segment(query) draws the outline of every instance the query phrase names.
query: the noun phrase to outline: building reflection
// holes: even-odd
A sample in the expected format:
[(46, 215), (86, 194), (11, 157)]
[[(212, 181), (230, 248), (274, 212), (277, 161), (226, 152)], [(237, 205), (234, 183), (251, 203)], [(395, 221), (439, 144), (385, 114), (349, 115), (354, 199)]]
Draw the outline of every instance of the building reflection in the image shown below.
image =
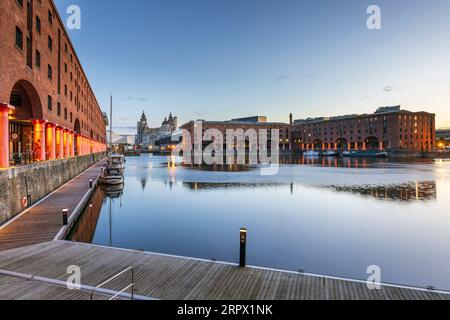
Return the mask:
[[(409, 163), (420, 163), (427, 164), (434, 163), (434, 159), (400, 159), (378, 158), (360, 158), (330, 157), (304, 157), (300, 155), (290, 154), (280, 154), (279, 159), (279, 165), (312, 165), (325, 167), (346, 168), (367, 168), (374, 165), (387, 164), (393, 164), (401, 162), (402, 164)], [(259, 167), (256, 165), (250, 164), (248, 156), (246, 156), (245, 164), (235, 164), (229, 165), (225, 163), (237, 163), (237, 158), (227, 159), (224, 158), (224, 164), (216, 164), (212, 165), (200, 164), (188, 164), (185, 162), (181, 165), (185, 168), (203, 171), (234, 172), (241, 172), (250, 171)], [(171, 168), (172, 164), (169, 162), (167, 167)]]
[(147, 185), (148, 177), (147, 175), (143, 176), (142, 176), (139, 181), (140, 181), (141, 185), (143, 191), (145, 191), (146, 185)]
[(99, 188), (97, 188), (92, 197), (90, 203), (84, 210), (76, 224), (73, 229), (69, 237), (70, 240), (77, 242), (88, 243), (92, 243), (92, 242), (100, 215), (101, 210), (103, 202), (105, 196), (104, 191)]
[(92, 243), (95, 233), (103, 204), (107, 201), (113, 199), (120, 198), (123, 194), (124, 184), (116, 186), (101, 186), (94, 191), (89, 204), (84, 210), (73, 229), (69, 237), (71, 241), (86, 243)]
[(220, 165), (222, 164), (206, 165), (184, 164), (183, 167), (186, 168), (194, 169), (202, 171), (226, 172), (242, 172), (251, 171), (252, 167), (249, 165), (226, 164)]
[[(437, 199), (437, 189), (435, 181), (423, 181), (425, 182), (408, 183), (395, 185), (381, 186), (322, 186), (316, 187), (322, 189), (330, 189), (337, 192), (342, 192), (369, 197), (380, 200), (386, 200), (402, 202), (421, 201), (431, 201)], [(290, 191), (291, 196), (295, 194), (295, 183), (287, 184), (263, 183), (213, 183), (191, 182), (185, 182), (182, 186), (194, 191), (203, 191), (217, 189), (231, 189), (254, 188), (285, 188)]]
[(374, 164), (378, 164), (397, 163), (401, 160), (401, 163), (432, 163), (435, 161), (432, 159), (400, 159), (378, 158), (359, 158), (325, 157), (305, 157), (297, 155), (280, 155), (280, 164), (283, 165), (295, 164), (306, 165), (313, 165), (325, 167), (336, 167), (343, 168), (341, 167), (352, 168), (366, 168)]
[(427, 182), (406, 183), (400, 185), (384, 186), (372, 186), (374, 187), (366, 186), (331, 186), (332, 189), (338, 192), (344, 192), (363, 195), (363, 196), (370, 197), (380, 200), (387, 200), (403, 202), (420, 201), (429, 201), (437, 199), (437, 191), (436, 182), (431, 181)]

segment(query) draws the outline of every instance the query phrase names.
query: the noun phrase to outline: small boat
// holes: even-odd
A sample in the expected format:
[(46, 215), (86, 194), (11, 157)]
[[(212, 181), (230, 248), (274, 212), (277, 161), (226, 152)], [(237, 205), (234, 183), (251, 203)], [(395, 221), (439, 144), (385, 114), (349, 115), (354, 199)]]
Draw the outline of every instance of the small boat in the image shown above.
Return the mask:
[(323, 156), (326, 157), (333, 157), (338, 156), (338, 152), (333, 150), (330, 150), (323, 152)]
[(364, 158), (387, 158), (389, 154), (385, 151), (367, 150), (347, 150), (342, 152), (344, 158), (345, 157)]
[(320, 152), (319, 151), (309, 150), (311, 151), (307, 151), (303, 153), (303, 156), (306, 157), (316, 157), (320, 156)]
[(120, 171), (120, 174), (123, 174), (125, 169), (125, 163), (126, 161), (124, 156), (122, 155), (113, 154), (109, 156), (107, 164), (107, 168), (110, 169), (116, 169)]
[(124, 156), (129, 157), (140, 157), (142, 153), (142, 151), (140, 150), (128, 150), (124, 151)]
[(102, 168), (102, 170), (101, 174), (99, 178), (100, 183), (104, 185), (120, 185), (124, 183), (124, 178), (122, 174), (119, 169), (111, 168), (105, 167), (107, 168)]
[(123, 184), (111, 185), (101, 185), (100, 188), (104, 193), (105, 191), (105, 195), (110, 198), (118, 198), (123, 195), (124, 184), (122, 183)]

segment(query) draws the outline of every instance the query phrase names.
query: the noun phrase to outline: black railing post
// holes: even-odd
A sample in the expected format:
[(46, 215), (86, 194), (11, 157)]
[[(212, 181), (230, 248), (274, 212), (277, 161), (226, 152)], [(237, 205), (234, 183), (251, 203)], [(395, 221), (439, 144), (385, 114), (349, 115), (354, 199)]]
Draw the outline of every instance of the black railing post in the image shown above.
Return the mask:
[(240, 231), (240, 262), (239, 264), (241, 268), (247, 267), (246, 266), (246, 254), (247, 236), (247, 229), (243, 228), (241, 228)]
[(62, 211), (63, 221), (63, 225), (66, 226), (68, 225), (68, 211), (70, 210), (66, 209), (63, 209)]

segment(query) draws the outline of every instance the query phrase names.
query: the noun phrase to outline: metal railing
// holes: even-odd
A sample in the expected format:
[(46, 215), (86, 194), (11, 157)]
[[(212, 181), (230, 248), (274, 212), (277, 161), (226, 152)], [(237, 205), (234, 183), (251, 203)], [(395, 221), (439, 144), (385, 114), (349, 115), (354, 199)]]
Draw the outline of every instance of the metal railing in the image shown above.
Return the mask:
[(34, 152), (30, 151), (25, 151), (27, 152), (16, 153), (12, 153), (10, 156), (10, 163), (14, 165), (24, 165), (29, 164), (34, 162)]
[(91, 295), (90, 299), (93, 300), (93, 297), (97, 290), (101, 288), (115, 279), (130, 271), (131, 271), (131, 284), (128, 285), (113, 296), (108, 300), (113, 300), (131, 288), (131, 300), (134, 300), (134, 285), (135, 287), (134, 280), (134, 267), (128, 267), (128, 268), (124, 270), (112, 277), (107, 280), (96, 287), (91, 291)]

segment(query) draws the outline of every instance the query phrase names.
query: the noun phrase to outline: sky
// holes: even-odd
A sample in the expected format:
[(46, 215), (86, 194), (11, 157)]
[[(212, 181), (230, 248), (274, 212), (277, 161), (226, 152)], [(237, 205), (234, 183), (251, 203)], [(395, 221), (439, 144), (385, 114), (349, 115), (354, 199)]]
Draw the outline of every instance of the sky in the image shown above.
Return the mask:
[[(78, 5), (81, 10), (81, 30), (69, 30), (69, 34), (99, 103), (106, 112), (109, 108), (109, 94), (114, 96), (114, 131), (121, 133), (133, 133), (143, 110), (146, 114), (150, 125), (157, 128), (170, 111), (179, 117), (181, 123), (199, 119), (222, 120), (255, 115), (266, 115), (270, 121), (288, 122), (290, 112), (297, 119), (312, 117), (362, 113), (371, 113), (381, 106), (401, 105), (404, 109), (437, 113), (437, 127), (450, 127), (450, 1), (444, 0), (232, 0), (54, 0), (64, 21), (70, 16), (66, 12), (68, 5)], [(367, 29), (367, 7), (374, 4), (381, 8), (381, 30)]]

